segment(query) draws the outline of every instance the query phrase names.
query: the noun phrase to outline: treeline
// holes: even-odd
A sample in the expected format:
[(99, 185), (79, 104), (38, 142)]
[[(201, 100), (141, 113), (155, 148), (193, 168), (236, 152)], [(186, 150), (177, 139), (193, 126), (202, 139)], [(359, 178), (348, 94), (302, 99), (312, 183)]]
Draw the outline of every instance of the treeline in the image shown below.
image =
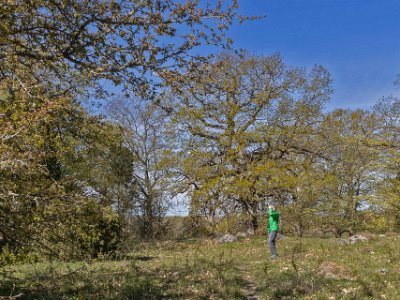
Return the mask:
[(353, 234), (357, 231), (366, 230), (378, 232), (399, 230), (399, 138), (400, 100), (392, 97), (384, 98), (369, 110), (351, 110), (339, 109), (329, 112), (323, 111), (332, 91), (329, 73), (323, 67), (317, 66), (310, 71), (286, 66), (280, 56), (259, 57), (224, 54), (198, 67), (194, 77), (189, 77), (167, 91), (165, 96), (159, 100), (160, 110), (170, 112), (163, 126), (168, 129), (159, 140), (167, 139), (163, 165), (171, 176), (171, 186), (188, 196), (191, 219), (201, 232), (211, 233), (240, 230), (239, 224), (264, 232), (267, 203), (274, 202), (281, 210), (284, 231), (298, 236), (329, 233), (339, 236), (345, 233)]
[[(44, 256), (66, 259), (90, 257), (124, 250), (128, 237), (160, 238), (168, 234), (169, 223), (165, 216), (177, 195), (186, 195), (190, 211), (185, 223), (187, 234), (208, 234), (236, 229), (240, 223), (256, 231), (265, 217), (266, 202), (275, 202), (282, 212), (284, 229), (300, 236), (313, 231), (331, 231), (338, 235), (359, 230), (400, 230), (400, 152), (399, 136), (400, 99), (384, 98), (369, 110), (337, 110), (327, 113), (323, 109), (332, 91), (330, 74), (321, 65), (309, 70), (287, 66), (280, 56), (254, 56), (230, 50), (214, 56), (193, 55), (195, 47), (209, 44), (229, 48), (231, 41), (224, 36), (232, 22), (248, 19), (237, 15), (237, 1), (206, 6), (195, 1), (180, 2), (170, 1), (8, 1), (0, 6), (0, 177), (0, 242), (2, 263), (17, 255), (33, 259)], [(104, 106), (103, 114), (89, 113), (91, 100)]]

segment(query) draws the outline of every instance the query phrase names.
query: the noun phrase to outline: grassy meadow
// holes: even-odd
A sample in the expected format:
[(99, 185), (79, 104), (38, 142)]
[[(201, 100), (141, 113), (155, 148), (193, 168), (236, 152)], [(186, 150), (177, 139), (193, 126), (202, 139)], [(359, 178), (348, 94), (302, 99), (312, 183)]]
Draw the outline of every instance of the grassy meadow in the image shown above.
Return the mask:
[(64, 263), (55, 261), (43, 263), (10, 265), (2, 271), (0, 295), (11, 298), (17, 294), (17, 299), (253, 299), (400, 299), (400, 235), (369, 235), (369, 240), (343, 245), (338, 239), (300, 238), (287, 237), (277, 241), (279, 258), (271, 260), (266, 244), (265, 237), (256, 236), (231, 243), (217, 244), (212, 240), (169, 241), (149, 243), (142, 243), (128, 255), (117, 260), (101, 259), (82, 262)]

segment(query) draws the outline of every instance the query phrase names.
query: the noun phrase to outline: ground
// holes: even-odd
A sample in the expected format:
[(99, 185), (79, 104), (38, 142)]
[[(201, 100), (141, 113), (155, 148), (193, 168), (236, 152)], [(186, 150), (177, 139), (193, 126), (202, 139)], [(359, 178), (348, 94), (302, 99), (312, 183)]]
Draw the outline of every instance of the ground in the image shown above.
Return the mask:
[(138, 244), (133, 252), (119, 259), (101, 259), (74, 263), (51, 262), (31, 264), (17, 264), (7, 267), (4, 271), (6, 275), (1, 278), (0, 295), (9, 296), (24, 293), (19, 299), (253, 299), (400, 299), (400, 235), (369, 235), (369, 240), (350, 244), (340, 243), (338, 239), (296, 238), (288, 237), (277, 242), (279, 258), (271, 260), (266, 244), (265, 237), (258, 236), (231, 243), (217, 244), (208, 239), (200, 239), (181, 241), (169, 241)]

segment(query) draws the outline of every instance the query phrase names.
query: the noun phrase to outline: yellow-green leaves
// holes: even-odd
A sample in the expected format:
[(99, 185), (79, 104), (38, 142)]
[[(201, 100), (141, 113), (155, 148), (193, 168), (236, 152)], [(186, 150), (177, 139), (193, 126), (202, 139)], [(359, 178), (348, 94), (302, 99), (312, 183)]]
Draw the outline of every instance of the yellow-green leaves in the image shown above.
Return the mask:
[[(302, 177), (291, 173), (293, 164), (297, 164), (300, 169), (310, 164), (309, 159), (301, 159), (302, 155), (313, 152), (314, 145), (310, 140), (314, 124), (320, 119), (321, 113), (320, 108), (329, 93), (329, 77), (323, 68), (308, 74), (298, 69), (287, 67), (279, 56), (264, 57), (238, 56), (224, 53), (214, 61), (209, 61), (199, 68), (195, 77), (183, 79), (183, 85), (179, 86), (178, 95), (179, 102), (175, 122), (181, 126), (185, 143), (183, 147), (191, 150), (185, 156), (183, 172), (196, 186), (192, 195), (193, 211), (213, 208), (212, 212), (227, 214), (243, 210), (254, 219), (267, 196), (288, 197), (295, 193)], [(311, 100), (304, 101), (313, 97), (309, 91), (320, 93)], [(326, 78), (325, 85), (321, 84), (317, 77)], [(295, 162), (300, 156), (300, 162)]]

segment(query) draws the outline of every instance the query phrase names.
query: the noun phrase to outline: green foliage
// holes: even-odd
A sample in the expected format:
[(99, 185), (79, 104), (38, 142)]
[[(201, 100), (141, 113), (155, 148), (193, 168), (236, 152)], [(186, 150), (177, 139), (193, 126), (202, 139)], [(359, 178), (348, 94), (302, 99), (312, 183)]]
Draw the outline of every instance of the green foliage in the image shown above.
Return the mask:
[[(119, 235), (119, 221), (113, 219), (112, 214), (108, 207), (113, 203), (107, 202), (103, 209), (97, 201), (87, 196), (87, 190), (94, 190), (97, 186), (91, 184), (97, 177), (92, 173), (89, 177), (86, 172), (93, 161), (92, 157), (97, 157), (97, 163), (103, 165), (104, 172), (109, 165), (110, 173), (114, 171), (111, 160), (106, 156), (101, 154), (114, 152), (112, 140), (117, 140), (118, 134), (106, 134), (108, 128), (98, 118), (89, 116), (71, 97), (65, 95), (49, 99), (38, 94), (44, 90), (40, 87), (27, 92), (23, 90), (3, 90), (0, 106), (0, 111), (4, 116), (0, 132), (1, 141), (0, 150), (0, 176), (2, 183), (0, 187), (0, 202), (1, 246), (7, 246), (9, 251), (26, 254), (30, 251), (63, 258), (80, 256), (84, 254), (95, 255), (99, 252), (108, 252), (116, 247), (113, 234)], [(69, 241), (65, 234), (69, 229), (76, 236), (81, 235), (80, 250), (77, 246), (77, 241), (68, 246)], [(103, 181), (102, 186), (107, 188), (117, 184), (115, 177), (108, 176), (108, 182)], [(90, 213), (84, 213), (84, 209), (89, 209)], [(109, 246), (104, 244), (110, 242)]]
[[(122, 235), (123, 219), (109, 207), (105, 207), (93, 201), (87, 201), (86, 199), (84, 203), (74, 203), (69, 209), (65, 210), (65, 203), (58, 203), (45, 212), (47, 219), (56, 219), (59, 225), (53, 229), (49, 229), (45, 237), (50, 243), (49, 247), (52, 247), (53, 243), (57, 243), (60, 248), (51, 248), (59, 253), (61, 257), (66, 258), (95, 257), (102, 255), (109, 255), (116, 251), (121, 242)], [(64, 208), (65, 218), (59, 216), (60, 208)]]
[[(109, 207), (105, 207), (99, 204), (94, 200), (89, 200), (85, 198), (61, 198), (47, 199), (52, 201), (46, 205), (41, 205), (30, 210), (30, 217), (26, 214), (23, 220), (14, 217), (14, 221), (20, 221), (24, 228), (14, 228), (6, 227), (2, 230), (7, 233), (3, 242), (5, 244), (2, 250), (4, 257), (9, 256), (9, 249), (12, 249), (18, 259), (25, 260), (35, 257), (55, 257), (61, 259), (73, 259), (85, 257), (96, 257), (101, 254), (109, 254), (118, 249), (122, 236), (123, 220)], [(18, 234), (18, 236), (10, 236), (10, 230), (14, 230), (13, 234)], [(22, 214), (21, 210), (13, 212), (18, 215)]]
[(380, 121), (379, 131), (380, 137), (372, 146), (380, 151), (380, 165), (384, 178), (377, 187), (377, 195), (371, 202), (382, 210), (391, 222), (391, 230), (399, 231), (400, 225), (400, 145), (398, 137), (400, 130), (400, 98), (389, 97), (383, 99), (374, 106), (377, 115)]
[(193, 213), (202, 214), (208, 218), (211, 226), (215, 226), (224, 215), (241, 211), (247, 213), (254, 229), (257, 229), (257, 215), (267, 197), (283, 198), (290, 197), (298, 188), (296, 174), (292, 175), (290, 170), (309, 162), (307, 157), (315, 153), (311, 135), (314, 124), (320, 119), (322, 106), (331, 92), (329, 75), (323, 67), (316, 67), (307, 74), (303, 69), (287, 67), (280, 56), (259, 57), (225, 54), (203, 65), (198, 71), (200, 75), (194, 78), (189, 78), (180, 86), (176, 86), (177, 97), (175, 121), (178, 129), (178, 138), (183, 141), (184, 151), (180, 152), (182, 173), (189, 184), (194, 188), (190, 192)]
[[(0, 259), (3, 264), (36, 261), (46, 258), (77, 259), (83, 257), (103, 257), (117, 250), (121, 243), (122, 232), (137, 233), (141, 238), (156, 238), (164, 235), (167, 230), (164, 218), (174, 196), (183, 193), (190, 199), (190, 215), (182, 224), (182, 235), (202, 236), (222, 232), (236, 232), (250, 226), (256, 231), (264, 221), (267, 202), (275, 202), (282, 214), (282, 229), (300, 237), (311, 233), (331, 231), (335, 236), (365, 230), (377, 232), (400, 229), (400, 100), (394, 97), (383, 98), (371, 111), (338, 109), (325, 114), (323, 108), (332, 91), (330, 75), (324, 67), (316, 66), (308, 72), (304, 69), (287, 66), (279, 55), (257, 57), (242, 53), (226, 52), (215, 57), (196, 56), (192, 50), (202, 45), (231, 46), (224, 34), (235, 19), (245, 20), (237, 15), (237, 0), (210, 2), (164, 0), (133, 1), (73, 0), (69, 1), (7, 0), (0, 7), (0, 199)], [(146, 96), (147, 102), (133, 98), (114, 102), (106, 108), (110, 121), (87, 113), (86, 97), (94, 99), (109, 96), (104, 87), (111, 83), (126, 94), (127, 98), (138, 93)], [(314, 286), (300, 287), (304, 284), (298, 263), (292, 259), (293, 271), (281, 275), (289, 284), (280, 289), (272, 279), (273, 297), (302, 297), (314, 292)], [(243, 297), (238, 289), (223, 289), (222, 283), (236, 282), (226, 265), (204, 262), (220, 270), (211, 283), (220, 285), (215, 290), (212, 284), (194, 296), (204, 297), (209, 293), (221, 297)], [(136, 280), (131, 288), (144, 297), (160, 297), (160, 292), (151, 281)], [(188, 267), (196, 269), (197, 265), (188, 262)], [(310, 269), (306, 278), (313, 279)]]
[(219, 2), (204, 9), (197, 1), (178, 2), (172, 1), (17, 1), (12, 0), (3, 2), (0, 8), (0, 50), (1, 54), (0, 83), (0, 245), (9, 247), (10, 251), (19, 251), (28, 247), (38, 247), (47, 254), (70, 257), (109, 251), (115, 248), (120, 230), (120, 221), (110, 210), (111, 206), (121, 217), (134, 207), (130, 200), (137, 191), (132, 183), (133, 150), (125, 147), (120, 128), (87, 113), (80, 104), (88, 96), (107, 96), (103, 83), (108, 81), (121, 88), (151, 94), (161, 81), (168, 83), (190, 65), (197, 64), (202, 57), (192, 55), (191, 50), (202, 44), (229, 45), (230, 41), (223, 35), (236, 17), (237, 4), (235, 0), (228, 4)]
[(367, 211), (362, 216), (362, 230), (369, 232), (377, 233), (381, 233), (382, 234), (386, 232), (392, 231), (394, 229), (393, 222), (394, 220), (386, 213), (381, 212)]
[(187, 217), (184, 218), (182, 226), (182, 234), (184, 238), (197, 237), (203, 237), (208, 236), (213, 233), (213, 227), (210, 227), (210, 225), (204, 217), (191, 214)]

